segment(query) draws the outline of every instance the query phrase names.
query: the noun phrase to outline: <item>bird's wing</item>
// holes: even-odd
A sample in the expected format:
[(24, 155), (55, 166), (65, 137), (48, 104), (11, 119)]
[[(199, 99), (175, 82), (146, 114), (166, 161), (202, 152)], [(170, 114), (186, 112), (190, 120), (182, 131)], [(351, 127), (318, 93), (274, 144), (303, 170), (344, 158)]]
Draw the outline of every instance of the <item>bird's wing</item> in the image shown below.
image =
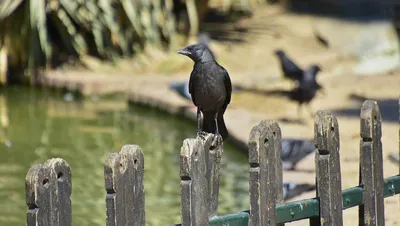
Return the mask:
[(225, 102), (223, 106), (223, 111), (224, 113), (226, 109), (228, 104), (230, 103), (231, 99), (232, 90), (232, 86), (229, 74), (228, 73), (223, 67), (221, 67), (223, 72), (224, 77), (224, 81), (226, 92), (226, 97)]
[(195, 73), (197, 73), (195, 69), (195, 67), (194, 67), (191, 73), (188, 86), (189, 86), (189, 94), (190, 92), (192, 99), (192, 101), (196, 106), (195, 101), (196, 103), (195, 99), (194, 90), (193, 84), (196, 82), (194, 82), (196, 75), (195, 77)]
[(286, 58), (283, 63), (284, 67), (287, 71), (289, 73), (291, 73), (299, 75), (299, 77), (303, 77), (302, 76), (304, 72), (301, 68), (294, 63), (290, 58), (286, 57)]

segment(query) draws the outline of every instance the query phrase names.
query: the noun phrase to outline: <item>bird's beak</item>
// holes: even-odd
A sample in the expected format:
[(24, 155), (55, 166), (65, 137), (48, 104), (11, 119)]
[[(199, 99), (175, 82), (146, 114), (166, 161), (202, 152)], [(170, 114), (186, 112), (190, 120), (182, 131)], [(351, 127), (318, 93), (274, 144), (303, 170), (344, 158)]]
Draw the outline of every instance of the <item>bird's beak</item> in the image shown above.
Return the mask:
[(191, 52), (190, 52), (185, 49), (180, 49), (182, 50), (178, 50), (177, 53), (179, 54), (186, 55), (187, 56), (191, 54)]

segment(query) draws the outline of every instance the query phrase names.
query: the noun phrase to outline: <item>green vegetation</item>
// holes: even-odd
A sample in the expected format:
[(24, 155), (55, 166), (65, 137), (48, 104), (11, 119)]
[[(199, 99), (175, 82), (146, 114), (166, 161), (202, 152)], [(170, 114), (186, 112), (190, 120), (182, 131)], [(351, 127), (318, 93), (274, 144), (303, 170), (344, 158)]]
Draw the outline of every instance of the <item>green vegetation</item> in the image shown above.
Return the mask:
[(103, 59), (112, 59), (116, 56), (131, 56), (148, 42), (159, 46), (163, 43), (168, 43), (175, 31), (174, 22), (174, 17), (172, 13), (172, 0), (142, 1), (121, 0), (117, 1), (105, 0), (63, 0), (47, 1), (41, 0), (37, 1), (29, 0), (5, 0), (0, 7), (0, 45), (2, 55), (8, 55), (8, 68), (13, 73), (19, 73), (18, 69), (28, 69), (30, 74), (35, 73), (38, 68), (49, 66), (56, 66), (63, 62), (76, 59), (83, 54), (90, 54)]
[[(147, 45), (155, 46), (162, 49), (168, 48), (172, 43), (177, 33), (183, 33), (184, 36), (197, 34), (199, 27), (199, 22), (204, 18), (210, 0), (151, 0), (53, 0), (49, 1), (41, 0), (0, 0), (0, 83), (14, 82), (34, 82), (42, 69), (56, 67), (65, 63), (73, 64), (79, 63), (80, 56), (89, 54), (103, 60), (113, 60), (119, 57), (131, 57)], [(243, 1), (233, 0), (231, 1), (223, 1), (222, 8), (226, 10), (235, 4), (239, 8), (248, 8), (250, 3), (260, 3), (264, 0)]]

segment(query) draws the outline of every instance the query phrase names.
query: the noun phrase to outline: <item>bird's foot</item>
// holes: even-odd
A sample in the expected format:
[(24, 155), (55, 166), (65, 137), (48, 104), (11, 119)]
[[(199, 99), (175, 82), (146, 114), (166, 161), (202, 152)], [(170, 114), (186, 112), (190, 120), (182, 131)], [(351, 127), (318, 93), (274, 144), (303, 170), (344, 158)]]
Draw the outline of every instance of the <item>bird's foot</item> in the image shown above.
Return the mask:
[(209, 133), (199, 130), (197, 130), (196, 135), (196, 137), (203, 137), (207, 135)]
[(214, 150), (217, 146), (218, 147), (223, 144), (223, 140), (221, 135), (219, 134), (215, 134), (213, 139), (212, 144), (210, 147), (210, 150)]

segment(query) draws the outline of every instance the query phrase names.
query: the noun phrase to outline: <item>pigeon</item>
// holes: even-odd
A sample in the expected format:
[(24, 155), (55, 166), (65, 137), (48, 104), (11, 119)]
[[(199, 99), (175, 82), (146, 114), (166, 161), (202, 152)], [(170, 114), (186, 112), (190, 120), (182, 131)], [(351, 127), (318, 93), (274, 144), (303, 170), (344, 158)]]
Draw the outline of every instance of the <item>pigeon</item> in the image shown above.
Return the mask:
[(290, 139), (289, 139), (282, 139), (282, 150), (281, 155), (282, 165), (283, 169), (288, 170), (294, 170), (297, 163), (316, 150), (313, 140)]
[(182, 97), (188, 100), (192, 100), (191, 94), (189, 92), (189, 87), (187, 82), (182, 82), (174, 81), (170, 84), (169, 88), (173, 90), (177, 93)]

